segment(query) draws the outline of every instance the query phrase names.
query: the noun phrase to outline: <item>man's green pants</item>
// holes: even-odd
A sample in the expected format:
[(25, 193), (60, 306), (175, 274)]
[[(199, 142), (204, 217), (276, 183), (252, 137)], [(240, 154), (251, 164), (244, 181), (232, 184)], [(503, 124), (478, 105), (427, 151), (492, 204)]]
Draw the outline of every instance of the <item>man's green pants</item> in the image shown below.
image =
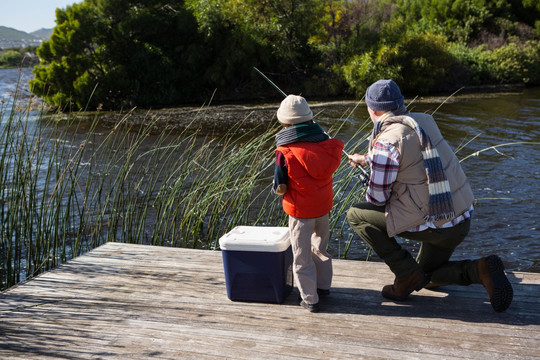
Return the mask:
[(356, 205), (350, 208), (347, 213), (347, 219), (350, 225), (359, 236), (372, 247), (375, 252), (390, 268), (397, 278), (409, 275), (420, 267), (425, 273), (431, 276), (431, 281), (428, 287), (433, 287), (451, 284), (468, 285), (480, 282), (477, 270), (477, 260), (449, 261), (449, 260), (456, 247), (464, 240), (470, 230), (470, 219), (450, 228), (430, 229), (418, 232), (405, 232), (398, 234), (399, 237), (422, 242), (416, 261), (409, 252), (401, 247), (394, 237), (388, 237), (385, 219), (385, 208), (365, 202)]

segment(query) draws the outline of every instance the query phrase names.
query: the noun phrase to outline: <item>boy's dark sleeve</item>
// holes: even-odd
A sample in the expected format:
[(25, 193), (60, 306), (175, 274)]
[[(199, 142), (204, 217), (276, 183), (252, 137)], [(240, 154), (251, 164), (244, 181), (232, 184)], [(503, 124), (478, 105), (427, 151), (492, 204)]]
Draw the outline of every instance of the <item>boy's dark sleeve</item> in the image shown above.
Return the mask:
[(279, 195), (283, 195), (287, 190), (288, 176), (288, 172), (286, 160), (285, 156), (279, 151), (276, 151), (276, 157), (274, 175), (272, 191)]

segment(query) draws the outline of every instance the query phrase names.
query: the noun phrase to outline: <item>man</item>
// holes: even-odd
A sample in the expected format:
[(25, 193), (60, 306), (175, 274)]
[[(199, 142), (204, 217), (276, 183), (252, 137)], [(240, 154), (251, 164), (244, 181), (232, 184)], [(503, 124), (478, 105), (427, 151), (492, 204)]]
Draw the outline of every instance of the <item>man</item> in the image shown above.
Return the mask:
[[(397, 301), (405, 300), (412, 291), (450, 284), (469, 285), (473, 283), (482, 283), (489, 295), (492, 308), (498, 312), (506, 311), (512, 301), (513, 289), (505, 274), (502, 261), (498, 256), (492, 255), (477, 260), (449, 261), (454, 250), (462, 242), (469, 232), (474, 197), (470, 186), (456, 156), (441, 134), (432, 116), (424, 113), (408, 113), (398, 84), (391, 80), (378, 80), (367, 89), (365, 99), (374, 127), (370, 140), (368, 155), (349, 155), (352, 166), (370, 166), (371, 173), (365, 202), (351, 207), (347, 213), (347, 220), (356, 233), (369, 244), (395, 275), (395, 282), (382, 288), (382, 297)], [(416, 260), (395, 241), (395, 236), (420, 241), (421, 246)]]

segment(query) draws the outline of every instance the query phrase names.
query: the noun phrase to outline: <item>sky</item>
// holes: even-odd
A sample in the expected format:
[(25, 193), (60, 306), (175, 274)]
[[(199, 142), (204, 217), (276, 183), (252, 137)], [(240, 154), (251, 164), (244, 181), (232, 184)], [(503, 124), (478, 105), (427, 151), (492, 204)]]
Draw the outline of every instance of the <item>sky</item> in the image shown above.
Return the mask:
[(52, 28), (56, 25), (55, 20), (56, 19), (55, 12), (56, 8), (63, 8), (74, 3), (81, 3), (83, 0), (0, 0), (0, 26), (5, 26), (29, 33), (44, 28)]

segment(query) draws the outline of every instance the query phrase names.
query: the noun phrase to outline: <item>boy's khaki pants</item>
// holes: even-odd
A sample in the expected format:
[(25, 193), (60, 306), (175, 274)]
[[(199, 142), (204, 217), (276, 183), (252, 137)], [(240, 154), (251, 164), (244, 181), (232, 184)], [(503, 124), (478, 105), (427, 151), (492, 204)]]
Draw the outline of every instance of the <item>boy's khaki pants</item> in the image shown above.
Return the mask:
[(329, 214), (316, 218), (297, 218), (289, 215), (289, 228), (291, 245), (294, 259), (293, 264), (293, 272), (295, 276), (295, 280), (301, 296), (306, 303), (313, 304), (320, 302), (317, 292), (317, 288), (324, 289), (330, 289), (333, 274), (331, 255), (327, 253), (326, 249), (329, 241)]

